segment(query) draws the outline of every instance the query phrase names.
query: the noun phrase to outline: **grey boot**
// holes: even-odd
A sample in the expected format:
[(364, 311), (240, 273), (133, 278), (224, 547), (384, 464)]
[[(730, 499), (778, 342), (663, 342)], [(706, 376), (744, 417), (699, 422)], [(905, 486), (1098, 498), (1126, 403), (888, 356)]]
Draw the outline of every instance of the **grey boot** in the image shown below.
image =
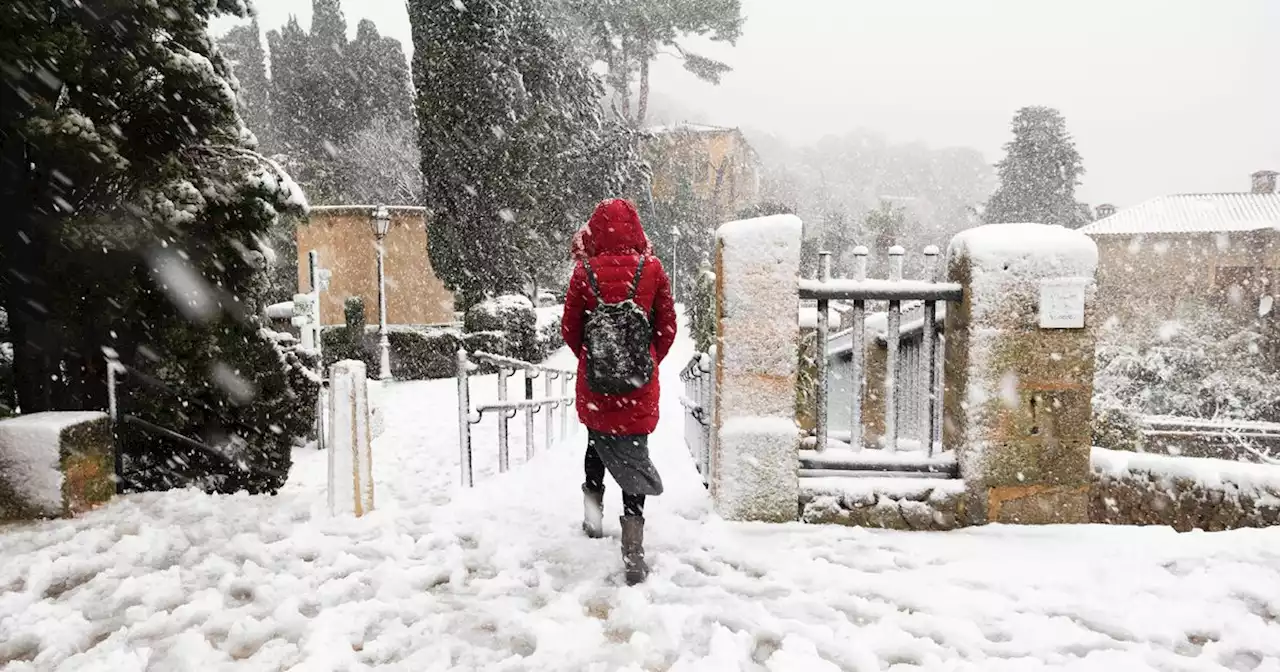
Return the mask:
[(597, 539), (603, 537), (603, 488), (597, 491), (589, 489), (585, 483), (582, 488), (584, 496), (584, 513), (583, 530), (589, 538)]
[(643, 548), (644, 526), (644, 518), (640, 516), (622, 516), (620, 520), (622, 528), (622, 538), (621, 542), (626, 581), (628, 585), (634, 586), (645, 581), (649, 574), (649, 568), (645, 561), (645, 553)]

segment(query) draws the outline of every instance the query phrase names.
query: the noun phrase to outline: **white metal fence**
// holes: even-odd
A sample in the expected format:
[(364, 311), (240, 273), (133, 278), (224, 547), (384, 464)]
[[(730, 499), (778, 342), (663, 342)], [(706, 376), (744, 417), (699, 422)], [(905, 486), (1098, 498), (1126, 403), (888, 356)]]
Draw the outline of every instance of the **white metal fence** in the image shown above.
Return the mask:
[(711, 413), (714, 391), (714, 359), (709, 353), (697, 353), (682, 370), (680, 377), (684, 384), (684, 392), (680, 400), (685, 410), (685, 441), (704, 485), (709, 484), (710, 474), (710, 459)]
[[(523, 413), (526, 461), (536, 454), (535, 415), (541, 414), (543, 419), (544, 448), (550, 448), (556, 441), (558, 424), (561, 439), (568, 434), (572, 422), (576, 422), (576, 415), (570, 412), (575, 402), (574, 389), (576, 372), (541, 365), (483, 352), (467, 353), (464, 349), (457, 352), (458, 420), (462, 486), (473, 487), (473, 459), (472, 426), (480, 422), (486, 414), (494, 414), (497, 420), (498, 471), (503, 473), (509, 470), (509, 421)], [(472, 405), (470, 379), (482, 364), (495, 368), (497, 375), (497, 401)], [(524, 399), (509, 400), (508, 382), (518, 371), (523, 374)], [(542, 397), (536, 397), (534, 381), (539, 378), (544, 380)], [(558, 423), (554, 415), (558, 409)]]

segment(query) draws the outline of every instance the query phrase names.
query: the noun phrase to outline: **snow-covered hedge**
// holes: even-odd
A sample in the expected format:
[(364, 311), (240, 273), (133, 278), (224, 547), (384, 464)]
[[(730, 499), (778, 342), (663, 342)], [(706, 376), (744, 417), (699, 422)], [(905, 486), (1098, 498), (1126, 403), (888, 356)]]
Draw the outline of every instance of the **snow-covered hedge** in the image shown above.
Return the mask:
[[(465, 331), (454, 328), (410, 325), (388, 325), (388, 336), (392, 374), (396, 380), (415, 380), (451, 377), (456, 374), (456, 353), (460, 347), (472, 352), (478, 350), (534, 362), (541, 362), (564, 345), (560, 330), (560, 306), (535, 309), (526, 297), (513, 295), (500, 297), (477, 305), (465, 313)], [(357, 297), (352, 297), (345, 305), (347, 325), (325, 327), (321, 334), (325, 367), (344, 359), (362, 360), (371, 371), (376, 371), (379, 364), (378, 326), (365, 324), (363, 302)]]
[(437, 329), (412, 329), (399, 328), (390, 331), (388, 335), (392, 375), (396, 380), (418, 380), (450, 377), (456, 374), (456, 353), (462, 342), (462, 335), (458, 330), (449, 328)]

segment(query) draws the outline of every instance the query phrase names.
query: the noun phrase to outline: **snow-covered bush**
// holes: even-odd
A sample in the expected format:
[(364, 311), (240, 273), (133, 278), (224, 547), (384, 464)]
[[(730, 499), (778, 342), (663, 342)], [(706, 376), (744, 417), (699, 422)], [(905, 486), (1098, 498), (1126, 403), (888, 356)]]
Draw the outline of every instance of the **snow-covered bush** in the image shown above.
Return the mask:
[(523, 295), (505, 295), (476, 304), (466, 311), (463, 328), (469, 333), (488, 332), (505, 332), (508, 351), (503, 354), (527, 361), (540, 361), (537, 327), (537, 313), (531, 301)]
[(152, 357), (136, 363), (143, 373), (126, 375), (118, 398), (122, 412), (205, 444), (211, 451), (176, 439), (154, 430), (141, 431), (128, 424), (121, 457), (125, 479), (123, 490), (142, 491), (194, 486), (213, 492), (231, 493), (242, 490), (255, 494), (276, 492), (288, 478), (292, 448), (309, 434), (314, 423), (319, 381), (314, 373), (315, 353), (301, 348), (291, 335), (264, 329), (240, 333), (243, 339), (236, 348), (223, 350), (219, 359), (198, 361), (187, 351), (181, 358), (151, 351)]
[(549, 357), (565, 345), (561, 331), (561, 316), (557, 315), (549, 319), (545, 319), (539, 324), (537, 336), (538, 352), (538, 358), (530, 361), (540, 362)]
[(389, 332), (388, 336), (392, 376), (398, 380), (418, 380), (450, 377), (456, 374), (456, 353), (462, 342), (461, 333), (454, 329), (423, 329), (397, 328)]
[(344, 318), (347, 327), (357, 333), (362, 333), (367, 323), (366, 312), (363, 297), (357, 296), (349, 296), (344, 301)]
[(1137, 452), (1142, 450), (1144, 437), (1142, 419), (1139, 414), (1121, 405), (1114, 398), (1094, 396), (1093, 403), (1093, 445), (1115, 450)]
[(1095, 397), (1105, 406), (1120, 406), (1143, 415), (1162, 415), (1203, 418), (1280, 421), (1280, 375), (1264, 351), (1265, 339), (1256, 326), (1198, 317), (1194, 310), (1191, 317), (1165, 326), (1157, 340), (1137, 346), (1119, 335), (1106, 335), (1098, 347), (1095, 380)]
[[(480, 331), (465, 333), (462, 338), (462, 345), (469, 353), (479, 351), (500, 355), (510, 355), (507, 333), (502, 331)], [(492, 366), (479, 362), (479, 373), (491, 373), (495, 370)]]
[[(388, 327), (388, 343), (392, 376), (398, 380), (418, 380), (450, 377), (456, 374), (456, 352), (463, 342), (462, 334), (455, 329), (395, 325)], [(335, 362), (350, 359), (364, 362), (369, 371), (377, 371), (380, 364), (379, 339), (377, 327), (364, 326), (358, 331), (351, 326), (331, 326), (322, 330), (321, 337), (325, 370)], [(503, 348), (495, 354), (505, 354), (505, 336), (501, 341)]]

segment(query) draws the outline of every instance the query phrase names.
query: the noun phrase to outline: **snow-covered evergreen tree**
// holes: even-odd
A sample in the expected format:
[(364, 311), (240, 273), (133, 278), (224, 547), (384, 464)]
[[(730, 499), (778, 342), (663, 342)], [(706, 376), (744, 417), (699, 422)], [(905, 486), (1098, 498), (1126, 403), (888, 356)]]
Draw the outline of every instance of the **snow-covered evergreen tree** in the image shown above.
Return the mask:
[[(269, 86), (273, 103), (272, 118), (278, 142), (270, 148), (272, 153), (280, 152), (282, 160), (298, 168), (299, 179), (313, 202), (330, 204), (353, 203), (369, 192), (367, 183), (353, 190), (349, 188), (355, 167), (367, 165), (365, 159), (387, 138), (412, 134), (414, 120), (407, 60), (398, 41), (380, 36), (372, 21), (360, 21), (355, 41), (346, 40), (346, 22), (337, 0), (313, 0), (313, 20), (309, 33), (292, 16), (286, 25), (268, 35), (272, 68)], [(418, 179), (417, 169), (395, 174), (393, 187)], [(361, 139), (374, 142), (374, 146), (360, 146)]]
[(227, 59), (236, 79), (241, 105), (241, 113), (247, 126), (256, 136), (259, 150), (266, 151), (273, 146), (271, 135), (271, 122), (270, 87), (266, 67), (266, 53), (262, 43), (259, 25), (255, 16), (249, 25), (236, 26), (218, 41), (218, 47)]
[(1019, 110), (1012, 121), (1014, 139), (1005, 145), (1006, 158), (997, 164), (1001, 184), (987, 202), (983, 216), (988, 223), (1031, 222), (1078, 228), (1091, 220), (1086, 207), (1076, 201), (1075, 190), (1085, 170), (1081, 158), (1067, 129), (1065, 120), (1057, 110), (1046, 107), (1027, 107)]
[(401, 43), (395, 39), (381, 36), (373, 21), (365, 19), (358, 24), (356, 38), (347, 48), (348, 66), (352, 73), (354, 85), (351, 107), (353, 114), (353, 126), (358, 129), (370, 128), (380, 118), (388, 127), (412, 129), (415, 123), (409, 68)]
[(409, 7), (415, 51), (413, 68), (426, 203), (434, 212), (430, 254), (437, 272), (468, 306), (486, 295), (519, 292), (558, 273), (568, 254), (570, 237), (600, 198), (621, 193), (641, 168), (634, 134), (622, 124), (606, 118), (599, 107), (602, 85), (546, 20), (540, 3), (530, 0), (411, 0)]
[(416, 123), (379, 117), (372, 120), (368, 126), (355, 133), (339, 146), (341, 189), (347, 203), (414, 205), (421, 204), (422, 182)]
[[(19, 127), (44, 192), (35, 205), (38, 217), (17, 220), (23, 253), (59, 278), (45, 283), (38, 317), (24, 307), (24, 326), (14, 344), (19, 353), (44, 347), (21, 366), (42, 366), (43, 390), (28, 390), (20, 402), (25, 412), (54, 408), (101, 408), (103, 403), (101, 356), (107, 347), (158, 382), (121, 399), (133, 413), (229, 452), (219, 458), (168, 443), (130, 442), (130, 448), (147, 454), (156, 471), (138, 476), (142, 487), (163, 487), (217, 474), (210, 487), (259, 491), (278, 488), (287, 473), (290, 441), (306, 430), (307, 403), (295, 404), (306, 391), (291, 388), (278, 344), (259, 333), (255, 292), (267, 254), (258, 241), (281, 212), (302, 211), (306, 202), (288, 175), (256, 152), (242, 120), (228, 65), (207, 32), (209, 19), (225, 13), (245, 17), (249, 9), (239, 1), (159, 0), (146, 3), (113, 3), (107, 8), (71, 3), (19, 12), (0, 39), (4, 73), (43, 73), (62, 84), (60, 95), (34, 98)], [(31, 295), (19, 282), (6, 283), (8, 305), (29, 305)], [(6, 237), (6, 261), (20, 256)], [(28, 330), (35, 317), (46, 327), (44, 332)], [(55, 347), (40, 343), (40, 334), (52, 334)]]

